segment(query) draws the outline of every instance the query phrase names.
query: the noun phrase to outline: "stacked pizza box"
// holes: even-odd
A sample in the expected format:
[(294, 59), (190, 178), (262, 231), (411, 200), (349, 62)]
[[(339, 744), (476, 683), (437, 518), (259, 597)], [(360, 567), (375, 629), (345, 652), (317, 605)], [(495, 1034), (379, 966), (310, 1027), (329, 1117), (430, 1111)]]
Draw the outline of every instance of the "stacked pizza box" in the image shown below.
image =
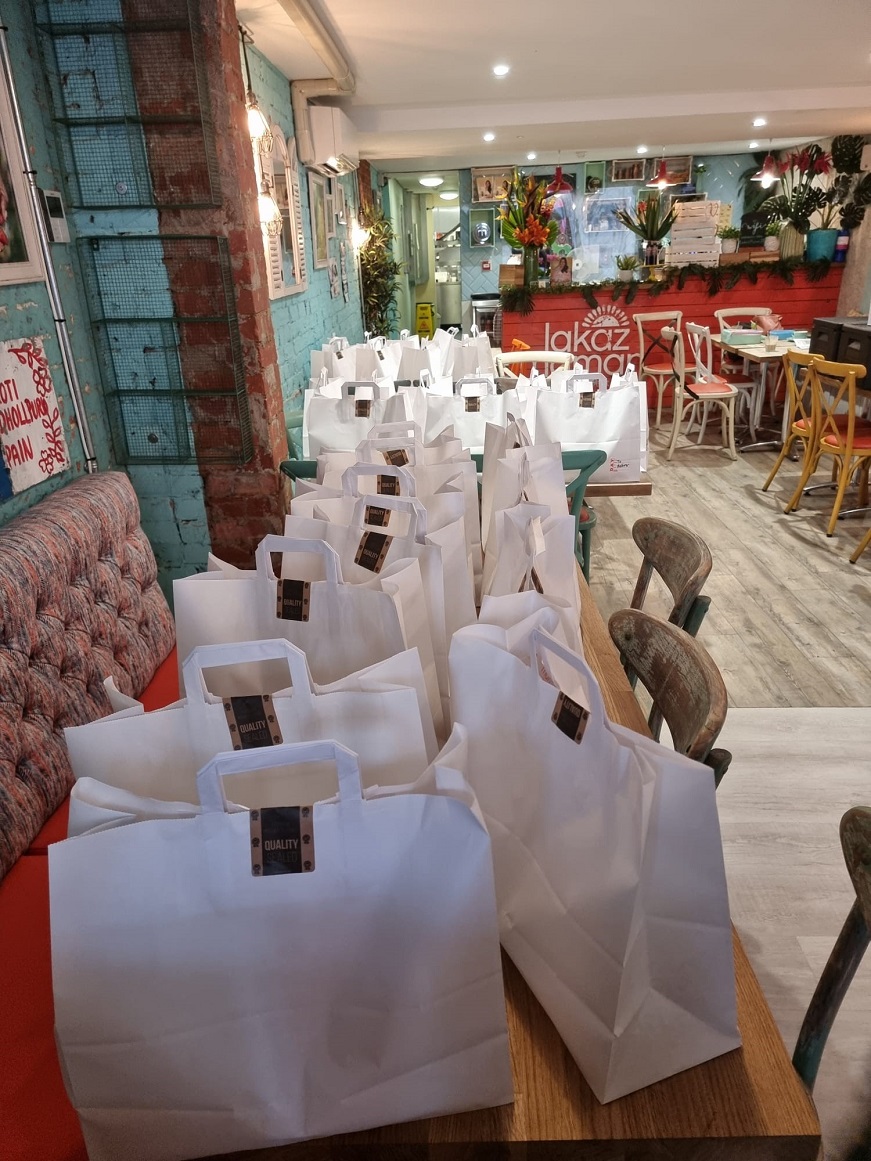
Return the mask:
[(670, 245), (666, 259), (667, 264), (677, 266), (692, 264), (715, 267), (719, 263), (720, 245), (717, 235), (720, 223), (720, 203), (716, 201), (677, 203), (677, 217), (670, 231)]

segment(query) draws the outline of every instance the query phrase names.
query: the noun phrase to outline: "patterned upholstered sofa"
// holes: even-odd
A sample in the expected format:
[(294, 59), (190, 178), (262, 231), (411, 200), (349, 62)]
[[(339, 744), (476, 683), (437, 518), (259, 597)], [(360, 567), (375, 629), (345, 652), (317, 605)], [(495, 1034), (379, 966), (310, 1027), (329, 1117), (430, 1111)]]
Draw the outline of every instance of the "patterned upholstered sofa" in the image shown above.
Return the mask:
[(63, 740), (63, 728), (105, 715), (111, 711), (102, 682), (111, 675), (120, 689), (154, 709), (178, 696), (172, 616), (158, 584), (155, 558), (139, 523), (139, 502), (127, 477), (117, 472), (77, 479), (0, 529), (0, 1118), (0, 1159), (13, 1161), (85, 1161), (86, 1156), (74, 1112), (66, 1098), (54, 1047), (49, 935), (47, 846), (66, 835), (66, 802), (73, 779)]

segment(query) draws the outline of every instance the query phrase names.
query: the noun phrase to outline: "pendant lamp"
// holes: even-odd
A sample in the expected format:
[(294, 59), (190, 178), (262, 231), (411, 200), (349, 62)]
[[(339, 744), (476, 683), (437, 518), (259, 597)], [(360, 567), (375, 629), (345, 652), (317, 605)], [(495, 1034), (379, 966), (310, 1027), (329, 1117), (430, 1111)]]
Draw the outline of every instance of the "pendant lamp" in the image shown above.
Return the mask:
[(546, 187), (545, 196), (553, 196), (559, 193), (566, 192), (573, 192), (573, 188), (569, 182), (563, 175), (562, 168), (558, 165), (555, 172), (554, 180)]
[(765, 190), (773, 185), (779, 178), (776, 160), (772, 155), (769, 142), (769, 151), (764, 160), (762, 167), (756, 174), (752, 175), (751, 180), (758, 181)]
[(663, 152), (657, 172), (653, 178), (646, 184), (646, 188), (653, 188), (661, 190), (676, 184), (668, 180), (668, 174), (666, 161)]
[(247, 46), (250, 36), (240, 23), (238, 27), (241, 41), (246, 78), (246, 106), (248, 121), (249, 136), (253, 142), (257, 142), (260, 152), (267, 154), (271, 152), (273, 145), (273, 138), (267, 119), (259, 107), (252, 85), (247, 50)]

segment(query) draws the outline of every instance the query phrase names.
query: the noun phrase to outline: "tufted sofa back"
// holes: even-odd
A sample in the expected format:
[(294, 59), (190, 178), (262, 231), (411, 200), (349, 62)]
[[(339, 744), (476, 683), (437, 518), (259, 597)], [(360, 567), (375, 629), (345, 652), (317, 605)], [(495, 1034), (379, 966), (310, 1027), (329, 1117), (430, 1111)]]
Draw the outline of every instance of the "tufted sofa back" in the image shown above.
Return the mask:
[(65, 727), (91, 721), (111, 711), (102, 683), (110, 675), (127, 695), (139, 696), (174, 645), (174, 620), (157, 582), (156, 562), (148, 540), (139, 527), (139, 505), (128, 477), (113, 472), (79, 478), (0, 528), (0, 879), (8, 870), (70, 790), (73, 780), (62, 732)]

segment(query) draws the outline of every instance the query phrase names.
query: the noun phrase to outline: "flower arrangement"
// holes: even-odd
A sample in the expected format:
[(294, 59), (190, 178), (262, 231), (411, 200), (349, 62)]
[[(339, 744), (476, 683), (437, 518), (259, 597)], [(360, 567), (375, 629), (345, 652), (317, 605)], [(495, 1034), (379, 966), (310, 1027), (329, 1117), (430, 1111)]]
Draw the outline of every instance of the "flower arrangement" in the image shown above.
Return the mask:
[(781, 183), (781, 192), (768, 198), (761, 207), (775, 220), (790, 225), (802, 235), (809, 230), (811, 216), (823, 208), (827, 200), (827, 188), (819, 184), (818, 179), (832, 173), (832, 157), (815, 142), (800, 150), (789, 153), (778, 165)]
[(676, 213), (673, 209), (665, 212), (659, 198), (651, 197), (639, 202), (635, 213), (619, 209), (615, 215), (621, 224), (646, 242), (661, 242), (676, 220)]
[(555, 242), (558, 232), (558, 223), (551, 219), (550, 209), (545, 204), (547, 183), (530, 175), (524, 176), (515, 168), (506, 200), (499, 210), (502, 238), (514, 249), (550, 247)]

